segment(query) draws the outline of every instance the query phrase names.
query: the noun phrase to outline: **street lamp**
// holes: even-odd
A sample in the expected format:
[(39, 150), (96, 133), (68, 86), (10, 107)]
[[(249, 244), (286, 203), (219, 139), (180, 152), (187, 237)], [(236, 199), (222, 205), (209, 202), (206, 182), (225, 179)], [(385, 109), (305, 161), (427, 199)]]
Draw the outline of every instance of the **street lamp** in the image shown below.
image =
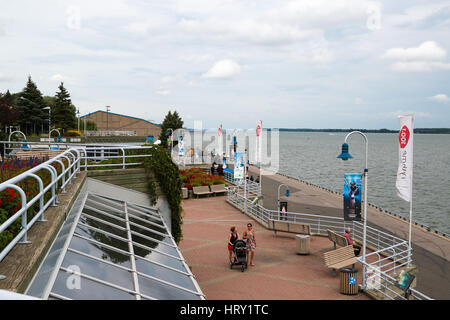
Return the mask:
[(280, 190), (282, 186), (285, 186), (286, 188), (285, 196), (288, 197), (290, 196), (290, 190), (288, 186), (284, 184), (280, 184), (278, 187), (278, 198), (277, 202), (278, 206), (277, 209), (279, 217), (279, 221), (280, 219)]
[(49, 131), (50, 133), (51, 123), (51, 119), (50, 121), (51, 117), (51, 107), (49, 106), (47, 106), (42, 109), (47, 110), (48, 110), (49, 116), (48, 120), (49, 122), (48, 121), (49, 125)]
[(363, 250), (362, 248), (363, 254), (362, 259), (363, 263), (362, 276), (363, 281), (362, 284), (363, 290), (366, 286), (366, 276), (365, 278), (366, 270), (365, 262), (366, 260), (366, 239), (367, 217), (367, 190), (368, 168), (368, 140), (366, 135), (359, 131), (354, 131), (347, 134), (347, 135), (342, 146), (342, 150), (341, 154), (337, 157), (345, 161), (345, 160), (353, 158), (349, 152), (349, 147), (347, 141), (350, 135), (355, 134), (359, 134), (364, 138), (365, 142), (365, 155), (364, 184), (364, 197), (363, 230)]

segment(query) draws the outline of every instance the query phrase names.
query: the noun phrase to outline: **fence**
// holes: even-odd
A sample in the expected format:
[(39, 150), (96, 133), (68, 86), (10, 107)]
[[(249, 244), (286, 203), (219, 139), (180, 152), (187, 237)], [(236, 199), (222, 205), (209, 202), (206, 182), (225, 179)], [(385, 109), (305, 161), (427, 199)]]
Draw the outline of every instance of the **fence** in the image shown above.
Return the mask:
[[(47, 208), (58, 204), (58, 200), (57, 191), (60, 190), (64, 194), (66, 187), (82, 168), (86, 169), (98, 167), (120, 167), (124, 170), (127, 166), (140, 165), (143, 163), (135, 161), (151, 155), (147, 154), (127, 154), (127, 151), (134, 151), (138, 150), (143, 152), (153, 147), (119, 147), (103, 146), (101, 147), (86, 147), (70, 148), (55, 157), (32, 168), (0, 184), (0, 192), (9, 189), (13, 189), (19, 193), (21, 200), (21, 208), (0, 225), (0, 234), (10, 227), (16, 221), (21, 217), (21, 227), (20, 231), (8, 244), (0, 253), (0, 260), (1, 262), (17, 243), (30, 243), (27, 239), (27, 233), (37, 220), (44, 222), (44, 213)], [(39, 193), (28, 201), (26, 196), (26, 192), (17, 184), (28, 178), (32, 178), (37, 180), (39, 185)], [(41, 178), (35, 173), (41, 170), (47, 170), (51, 176), (51, 182), (45, 187)], [(27, 211), (39, 200), (39, 210), (30, 221), (27, 221)], [(101, 163), (103, 160), (120, 159), (119, 163)], [(53, 164), (61, 166), (61, 172), (59, 175)], [(51, 192), (50, 198), (45, 201), (45, 196), (47, 192)], [(67, 161), (67, 168), (63, 163), (62, 159)]]
[(257, 195), (261, 195), (261, 187), (260, 183), (247, 179), (246, 184), (243, 179), (235, 179), (232, 173), (226, 172), (224, 172), (224, 177), (226, 181), (233, 184), (237, 186), (237, 192), (241, 194), (244, 190), (245, 184), (247, 189), (248, 190), (246, 190), (248, 194), (252, 193)]
[[(388, 292), (384, 289), (377, 289), (388, 299), (402, 298), (401, 294), (389, 288), (398, 281), (387, 273), (394, 271), (394, 274), (398, 269), (407, 265), (411, 262), (412, 252), (408, 245), (407, 241), (372, 227), (366, 226), (366, 246), (375, 251), (366, 255), (366, 262), (362, 261), (362, 257), (358, 259), (366, 270), (378, 270), (381, 280), (377, 281), (383, 285), (383, 288), (388, 288)], [(326, 236), (328, 229), (338, 233), (344, 233), (346, 227), (352, 227), (352, 237), (357, 241), (361, 241), (363, 232), (363, 223), (356, 221), (346, 221), (341, 217), (334, 217), (300, 213), (287, 212), (283, 221), (310, 225), (312, 234)], [(269, 220), (277, 220), (281, 221), (279, 211), (267, 209), (251, 200), (236, 192), (235, 188), (228, 188), (227, 201), (257, 221), (268, 227)], [(416, 299), (430, 299), (429, 297), (411, 288), (411, 296)], [(367, 281), (368, 273), (365, 271), (366, 279), (365, 284)], [(368, 260), (375, 260), (369, 263)]]

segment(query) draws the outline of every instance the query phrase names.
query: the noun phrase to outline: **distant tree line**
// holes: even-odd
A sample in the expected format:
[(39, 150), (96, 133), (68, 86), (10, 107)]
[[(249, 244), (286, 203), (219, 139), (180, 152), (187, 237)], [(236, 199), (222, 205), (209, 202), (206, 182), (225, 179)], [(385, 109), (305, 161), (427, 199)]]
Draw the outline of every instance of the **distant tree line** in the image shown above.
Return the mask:
[[(4, 94), (0, 92), (0, 139), (4, 140), (10, 126), (17, 127), (27, 135), (38, 135), (49, 132), (50, 126), (59, 130), (63, 134), (68, 130), (77, 128), (76, 108), (71, 101), (69, 93), (61, 81), (57, 91), (54, 96), (44, 96), (29, 75), (26, 85), (21, 92), (11, 94), (9, 90)], [(93, 127), (92, 124), (87, 124), (87, 127)]]
[[(320, 129), (298, 128), (279, 128), (279, 132), (330, 132), (335, 133), (340, 132), (345, 133), (353, 131), (359, 131), (365, 133), (398, 133), (400, 130), (380, 129)], [(413, 133), (434, 134), (450, 134), (450, 128), (415, 128)], [(270, 128), (266, 129), (270, 131)]]

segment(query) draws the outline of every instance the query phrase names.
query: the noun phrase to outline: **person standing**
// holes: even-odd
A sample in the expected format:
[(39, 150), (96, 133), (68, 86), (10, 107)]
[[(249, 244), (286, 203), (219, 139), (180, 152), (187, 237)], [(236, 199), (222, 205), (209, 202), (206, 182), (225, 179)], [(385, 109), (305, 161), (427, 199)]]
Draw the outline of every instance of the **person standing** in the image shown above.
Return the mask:
[(233, 253), (233, 246), (236, 241), (239, 240), (239, 235), (235, 226), (232, 226), (230, 229), (231, 232), (228, 237), (228, 243), (229, 259), (231, 264), (233, 261), (232, 257)]
[(250, 256), (250, 261), (249, 266), (254, 266), (253, 260), (254, 258), (254, 254), (256, 247), (256, 242), (255, 233), (250, 222), (247, 225), (247, 229), (243, 234), (243, 239), (246, 239), (247, 253), (247, 262)]

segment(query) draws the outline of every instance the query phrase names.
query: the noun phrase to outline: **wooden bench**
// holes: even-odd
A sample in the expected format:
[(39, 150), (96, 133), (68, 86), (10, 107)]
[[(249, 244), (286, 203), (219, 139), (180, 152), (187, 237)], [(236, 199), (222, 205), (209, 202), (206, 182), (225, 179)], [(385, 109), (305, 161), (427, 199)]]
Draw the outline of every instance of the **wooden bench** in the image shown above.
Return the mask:
[(338, 245), (342, 247), (344, 247), (348, 246), (348, 243), (346, 238), (328, 229), (327, 230), (329, 240), (333, 242), (334, 244), (334, 248), (336, 251), (336, 245)]
[(224, 184), (219, 184), (215, 185), (211, 185), (211, 192), (215, 193), (214, 194), (214, 195), (219, 194), (223, 194), (221, 193), (225, 194), (227, 191), (227, 189), (226, 189)]
[(357, 258), (355, 257), (354, 250), (352, 244), (344, 247), (324, 253), (324, 257), (325, 265), (329, 268), (333, 269), (333, 276), (336, 276), (336, 269), (344, 268), (350, 265), (354, 268), (355, 263), (357, 262)]
[(28, 159), (32, 157), (35, 158), (43, 159), (48, 157), (50, 159), (58, 155), (63, 151), (61, 150), (32, 150), (30, 151), (20, 151), (16, 152), (15, 157), (16, 155), (17, 159), (23, 160), (24, 159)]
[(209, 186), (200, 186), (198, 187), (193, 187), (193, 194), (197, 196), (197, 198), (201, 195), (208, 195), (213, 194), (212, 190), (211, 192)]
[(284, 221), (273, 220), (269, 220), (268, 223), (268, 227), (274, 231), (274, 236), (276, 236), (276, 232), (279, 231), (293, 233), (300, 234), (311, 235), (311, 229), (309, 224), (304, 224), (292, 222)]

